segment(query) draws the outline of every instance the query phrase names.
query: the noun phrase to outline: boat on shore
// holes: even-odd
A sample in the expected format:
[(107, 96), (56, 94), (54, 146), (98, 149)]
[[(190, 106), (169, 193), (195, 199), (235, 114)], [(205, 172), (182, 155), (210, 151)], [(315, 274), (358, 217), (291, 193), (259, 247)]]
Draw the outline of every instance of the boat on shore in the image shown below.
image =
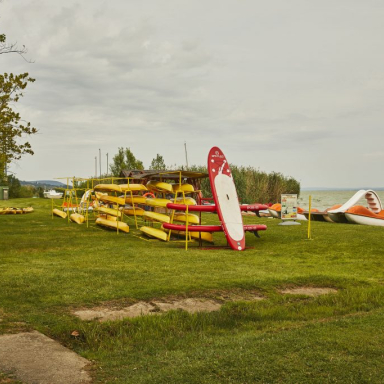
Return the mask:
[(351, 223), (365, 225), (380, 226), (384, 226), (384, 210), (382, 210), (378, 213), (375, 213), (368, 209), (362, 206), (356, 205), (358, 206), (354, 206), (346, 211), (345, 214), (346, 219)]
[(372, 190), (358, 190), (347, 202), (335, 209), (331, 209), (327, 212), (329, 217), (333, 222), (342, 223), (350, 223), (345, 214), (349, 210), (357, 204), (361, 199), (365, 198), (367, 202), (368, 206), (368, 210), (375, 214), (379, 214), (382, 210), (382, 204), (380, 199), (376, 192)]
[[(310, 214), (312, 222), (313, 221), (318, 221), (334, 223), (334, 222), (330, 217), (328, 214), (328, 210), (333, 210), (338, 208), (342, 205), (338, 204), (328, 208), (324, 211), (320, 211), (317, 209), (311, 209), (311, 214)], [(309, 219), (309, 211), (304, 211), (303, 213), (307, 220)]]
[(57, 192), (56, 190), (52, 189), (51, 190), (45, 191), (43, 192), (44, 198), (53, 199), (61, 199), (63, 197), (63, 193), (61, 192)]

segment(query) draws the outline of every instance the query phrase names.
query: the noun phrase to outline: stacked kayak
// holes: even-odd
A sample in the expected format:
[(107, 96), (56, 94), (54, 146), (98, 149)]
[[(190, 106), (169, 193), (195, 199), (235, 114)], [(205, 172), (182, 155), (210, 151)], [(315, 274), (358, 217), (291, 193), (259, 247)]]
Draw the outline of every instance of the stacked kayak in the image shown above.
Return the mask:
[(24, 214), (33, 212), (33, 208), (32, 207), (22, 208), (6, 207), (4, 208), (0, 208), (0, 215), (19, 214)]
[(96, 196), (95, 211), (99, 214), (96, 220), (96, 224), (103, 227), (117, 231), (121, 231), (127, 233), (129, 232), (129, 228), (128, 224), (122, 221), (125, 206), (127, 198), (126, 197), (127, 192), (131, 193), (132, 190), (138, 191), (143, 190), (140, 184), (125, 184), (121, 185), (113, 184), (99, 184), (94, 187)]

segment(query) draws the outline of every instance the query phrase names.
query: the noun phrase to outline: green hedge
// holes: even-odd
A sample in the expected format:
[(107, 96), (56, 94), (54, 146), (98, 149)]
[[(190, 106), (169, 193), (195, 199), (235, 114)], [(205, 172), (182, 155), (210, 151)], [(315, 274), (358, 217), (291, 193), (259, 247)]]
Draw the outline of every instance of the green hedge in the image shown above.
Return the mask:
[[(273, 203), (281, 201), (281, 193), (287, 193), (300, 194), (300, 183), (292, 177), (288, 177), (276, 172), (266, 173), (251, 167), (237, 166), (232, 164), (230, 165), (239, 198), (242, 203)], [(204, 197), (212, 196), (209, 179), (202, 180), (201, 188)], [(207, 172), (207, 168), (203, 166), (193, 166), (188, 169), (194, 171)]]

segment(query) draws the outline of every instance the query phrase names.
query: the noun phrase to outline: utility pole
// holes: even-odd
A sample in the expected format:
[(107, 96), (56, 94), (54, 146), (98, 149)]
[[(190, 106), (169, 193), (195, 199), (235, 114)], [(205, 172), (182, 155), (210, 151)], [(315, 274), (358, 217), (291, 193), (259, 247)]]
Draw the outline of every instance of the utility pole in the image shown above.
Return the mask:
[(108, 153), (106, 154), (107, 160), (107, 176), (109, 174), (109, 170), (108, 161)]
[(188, 170), (188, 164), (187, 149), (186, 142), (184, 142), (185, 150), (186, 165), (186, 170)]
[(97, 178), (97, 155), (95, 158), (95, 178)]
[(99, 176), (101, 180), (101, 149), (99, 149)]

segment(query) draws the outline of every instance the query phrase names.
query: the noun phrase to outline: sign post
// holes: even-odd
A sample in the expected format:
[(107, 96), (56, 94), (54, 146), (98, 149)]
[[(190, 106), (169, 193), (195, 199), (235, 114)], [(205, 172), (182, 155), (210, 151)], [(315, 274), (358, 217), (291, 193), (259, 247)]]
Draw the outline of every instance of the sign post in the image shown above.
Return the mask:
[(278, 225), (301, 225), (300, 223), (296, 222), (297, 218), (297, 194), (282, 194), (281, 197), (281, 216), (282, 222)]

